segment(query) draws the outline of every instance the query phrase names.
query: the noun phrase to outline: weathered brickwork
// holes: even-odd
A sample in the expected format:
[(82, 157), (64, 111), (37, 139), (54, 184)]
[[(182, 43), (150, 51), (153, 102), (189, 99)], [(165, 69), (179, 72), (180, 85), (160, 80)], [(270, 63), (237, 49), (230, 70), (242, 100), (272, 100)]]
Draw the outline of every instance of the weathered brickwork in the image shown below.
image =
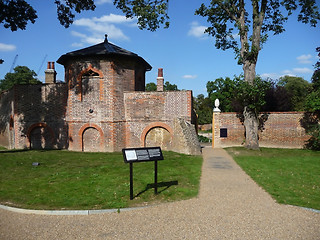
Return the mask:
[(0, 134), (0, 141), (1, 145), (11, 148), (24, 148), (28, 147), (39, 148), (67, 148), (68, 146), (67, 134), (68, 128), (65, 119), (67, 90), (64, 84), (45, 84), (43, 85), (16, 85), (11, 89), (1, 94), (1, 103), (0, 107), (1, 115), (1, 125), (6, 125), (6, 127), (1, 127), (1, 130), (4, 129), (6, 130)]
[[(124, 91), (131, 91), (144, 90), (145, 79), (143, 70), (139, 68), (135, 62), (126, 60), (124, 61), (103, 59), (98, 61), (94, 58), (89, 59), (73, 61), (69, 64), (65, 64), (69, 88), (68, 110), (66, 119), (73, 131), (69, 131), (69, 138), (73, 140), (68, 149), (79, 151), (90, 149), (82, 145), (88, 141), (85, 141), (86, 135), (77, 133), (87, 122), (94, 123), (101, 129), (104, 136), (103, 145), (102, 143), (98, 151), (116, 151), (120, 150), (126, 146), (126, 130), (124, 106), (124, 99), (123, 97)], [(95, 151), (99, 148), (91, 148)]]
[(14, 112), (14, 92), (12, 91), (5, 91), (1, 93), (0, 98), (1, 105), (0, 110), (0, 144), (8, 148), (14, 148), (14, 121), (15, 117)]
[[(301, 125), (301, 120), (304, 116), (304, 113), (300, 112), (273, 112), (271, 113), (266, 113), (261, 115), (263, 119), (259, 133), (259, 143), (261, 147), (293, 148), (303, 148), (309, 137), (305, 132), (305, 130)], [(245, 135), (244, 127), (240, 120), (241, 116), (234, 113), (213, 113), (213, 147), (243, 146), (245, 139)], [(220, 133), (221, 129), (227, 129), (227, 137), (220, 137)]]
[[(65, 66), (65, 84), (56, 84), (55, 77), (54, 63), (50, 62), (46, 75), (47, 84), (39, 85), (21, 85), (1, 94), (1, 101), (0, 144), (10, 148), (59, 148), (63, 148), (75, 151), (91, 151), (96, 152), (119, 151), (123, 148), (159, 145), (167, 150), (173, 150), (190, 154), (199, 154), (200, 151), (194, 151), (194, 137), (192, 131), (183, 125), (189, 126), (195, 120), (192, 108), (192, 91), (162, 92), (145, 92), (145, 72), (151, 69), (150, 65), (137, 55), (109, 43), (106, 39), (103, 43), (87, 48), (66, 54), (60, 57), (57, 62)], [(180, 118), (181, 124), (174, 124), (175, 119)]]
[(175, 149), (179, 149), (179, 152), (186, 154), (196, 155), (200, 155), (201, 153), (201, 147), (199, 142), (198, 139), (195, 126), (189, 122), (188, 122), (181, 118), (176, 118), (174, 121), (174, 126), (175, 132), (173, 138), (173, 148)]
[[(200, 154), (200, 146), (195, 131), (195, 126), (191, 124), (192, 120), (192, 91), (177, 91), (175, 92), (124, 92), (125, 106), (125, 112), (127, 128), (127, 144), (134, 147), (142, 147), (154, 145), (159, 145), (164, 149), (190, 154)], [(188, 121), (194, 130), (193, 133), (189, 128), (189, 133), (186, 126), (182, 131), (181, 124), (176, 124), (175, 122), (179, 118), (185, 125)]]

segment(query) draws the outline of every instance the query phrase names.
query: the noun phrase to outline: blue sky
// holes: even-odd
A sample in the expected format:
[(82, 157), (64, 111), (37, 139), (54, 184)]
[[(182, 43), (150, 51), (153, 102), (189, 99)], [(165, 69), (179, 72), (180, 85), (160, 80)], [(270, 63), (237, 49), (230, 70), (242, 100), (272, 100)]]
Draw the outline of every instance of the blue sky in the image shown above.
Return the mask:
[[(18, 55), (15, 66), (20, 65), (26, 66), (38, 73), (38, 77), (42, 82), (44, 78), (44, 72), (48, 61), (56, 61), (62, 54), (103, 42), (104, 34), (108, 34), (109, 41), (123, 48), (136, 53), (145, 59), (154, 68), (146, 76), (147, 82), (156, 82), (157, 68), (163, 68), (165, 81), (178, 85), (179, 89), (193, 90), (193, 95), (204, 94), (206, 97), (206, 83), (220, 77), (231, 77), (242, 73), (242, 67), (237, 64), (232, 50), (223, 51), (215, 48), (213, 38), (202, 33), (207, 25), (205, 18), (193, 15), (195, 10), (204, 1), (190, 0), (179, 0), (169, 2), (170, 29), (160, 29), (155, 32), (139, 29), (135, 20), (125, 18), (122, 13), (114, 7), (111, 0), (96, 0), (97, 7), (94, 12), (84, 12), (77, 15), (74, 24), (67, 29), (60, 25), (56, 15), (56, 7), (53, 1), (46, 1), (30, 0), (29, 3), (37, 10), (38, 18), (35, 24), (28, 24), (26, 30), (20, 30), (13, 32), (0, 26), (0, 58), (6, 61), (0, 65), (0, 80), (9, 71), (16, 55)], [(296, 21), (296, 17), (292, 16), (285, 25), (286, 32), (276, 36), (271, 36), (260, 52), (257, 67), (257, 74), (265, 78), (277, 79), (284, 75), (300, 76), (309, 81), (314, 70), (313, 66), (318, 59), (315, 48), (320, 46), (320, 25), (314, 28)], [(64, 80), (64, 67), (56, 63), (57, 79)]]

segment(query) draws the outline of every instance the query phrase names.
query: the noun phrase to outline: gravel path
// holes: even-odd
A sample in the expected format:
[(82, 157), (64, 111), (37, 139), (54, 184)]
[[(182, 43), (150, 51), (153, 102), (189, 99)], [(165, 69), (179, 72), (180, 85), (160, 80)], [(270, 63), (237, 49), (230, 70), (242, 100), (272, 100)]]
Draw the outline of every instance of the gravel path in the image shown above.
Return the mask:
[(137, 239), (276, 239), (320, 239), (320, 214), (294, 206), (279, 205), (241, 170), (223, 149), (203, 148), (204, 162), (199, 197), (191, 200), (162, 204), (157, 206), (117, 213), (107, 213), (82, 216), (55, 216), (17, 213), (0, 209), (0, 239), (10, 240), (25, 239)]

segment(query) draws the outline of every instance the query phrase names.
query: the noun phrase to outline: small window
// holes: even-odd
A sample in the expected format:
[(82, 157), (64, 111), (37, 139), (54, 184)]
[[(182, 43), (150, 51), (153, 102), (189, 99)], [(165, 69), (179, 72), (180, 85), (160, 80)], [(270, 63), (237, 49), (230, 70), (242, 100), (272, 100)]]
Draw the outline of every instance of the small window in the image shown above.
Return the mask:
[(220, 138), (227, 138), (227, 128), (221, 128), (220, 131)]
[(14, 126), (14, 121), (12, 116), (10, 117), (9, 126), (9, 130), (13, 130)]
[(93, 77), (91, 76), (98, 77), (99, 77), (99, 74), (98, 73), (93, 71), (90, 69), (90, 70), (83, 74), (82, 76), (89, 77)]

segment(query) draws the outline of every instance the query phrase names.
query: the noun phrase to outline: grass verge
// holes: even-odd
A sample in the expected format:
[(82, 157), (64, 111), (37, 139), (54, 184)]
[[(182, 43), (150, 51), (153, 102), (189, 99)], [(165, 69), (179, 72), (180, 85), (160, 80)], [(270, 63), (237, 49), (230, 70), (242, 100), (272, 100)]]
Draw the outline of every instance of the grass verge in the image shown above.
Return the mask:
[(255, 181), (271, 195), (279, 203), (301, 206), (320, 210), (320, 152), (301, 149), (279, 149), (263, 148), (259, 151), (248, 150), (244, 148), (225, 148), (228, 152), (243, 170)]
[[(129, 201), (129, 164), (125, 164), (121, 153), (86, 153), (54, 150), (48, 151), (25, 151), (0, 151), (0, 204), (31, 209), (99, 209), (122, 208), (168, 201), (187, 199), (197, 196), (201, 172), (202, 156), (192, 156), (170, 152), (164, 152), (164, 161), (158, 161), (158, 195), (154, 196), (154, 162), (133, 163), (134, 189), (135, 200)], [(33, 162), (39, 162), (40, 166), (33, 166)]]

